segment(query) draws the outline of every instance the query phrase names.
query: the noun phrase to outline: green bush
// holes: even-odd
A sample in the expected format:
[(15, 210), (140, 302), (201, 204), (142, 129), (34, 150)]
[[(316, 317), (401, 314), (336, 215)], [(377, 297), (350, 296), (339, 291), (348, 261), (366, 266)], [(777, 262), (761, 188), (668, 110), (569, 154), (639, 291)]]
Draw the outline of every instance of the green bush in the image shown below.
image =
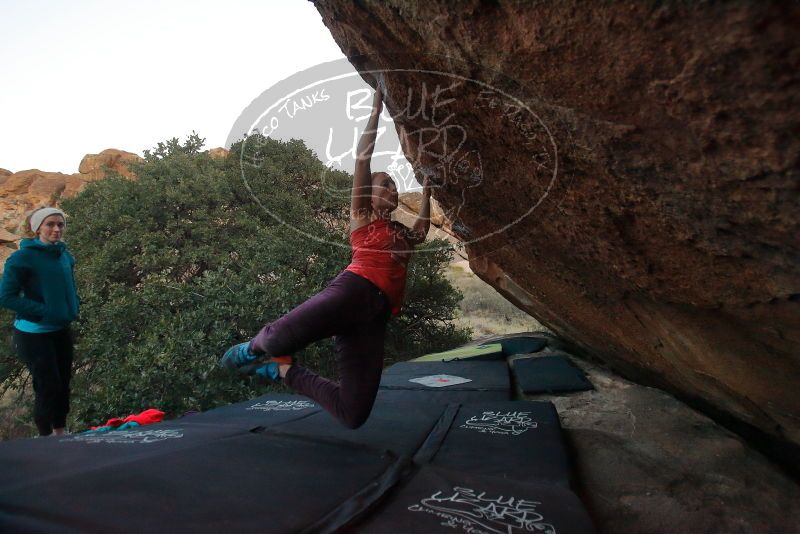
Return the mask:
[[(267, 322), (279, 317), (324, 287), (351, 259), (347, 237), (351, 175), (327, 169), (301, 141), (282, 142), (256, 136), (234, 146), (227, 158), (213, 159), (201, 151), (203, 140), (193, 134), (182, 144), (175, 138), (145, 153), (145, 162), (135, 166), (136, 182), (115, 176), (91, 184), (79, 195), (62, 203), (69, 217), (67, 241), (77, 260), (76, 276), (81, 299), (81, 320), (76, 324), (77, 338), (71, 426), (75, 429), (154, 406), (174, 416), (188, 410), (202, 410), (262, 394), (265, 388), (217, 368), (218, 358), (228, 345), (251, 338)], [(393, 361), (449, 348), (469, 340), (469, 332), (452, 326), (460, 295), (443, 277), (448, 253), (431, 251), (411, 259), (405, 311), (388, 324), (387, 359)], [(328, 376), (335, 376), (331, 339), (310, 346), (298, 355), (304, 364)], [(19, 373), (19, 364), (5, 356), (0, 362), (4, 384)]]
[[(14, 317), (14, 313), (6, 309), (0, 308), (0, 379), (3, 385), (10, 384), (19, 377), (24, 369), (17, 360), (13, 350), (12, 333), (12, 325)], [(0, 390), (0, 399), (5, 392), (5, 387)]]

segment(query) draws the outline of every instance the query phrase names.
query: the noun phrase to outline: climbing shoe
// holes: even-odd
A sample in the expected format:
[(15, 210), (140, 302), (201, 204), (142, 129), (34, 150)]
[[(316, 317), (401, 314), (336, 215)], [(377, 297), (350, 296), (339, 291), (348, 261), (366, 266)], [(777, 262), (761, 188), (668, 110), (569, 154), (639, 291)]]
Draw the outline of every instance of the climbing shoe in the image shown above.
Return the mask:
[(277, 362), (270, 361), (254, 368), (250, 374), (256, 377), (260, 381), (280, 381), (279, 366)]
[(274, 382), (280, 380), (279, 365), (289, 365), (293, 364), (293, 358), (289, 356), (272, 357), (265, 362), (259, 362), (243, 366), (239, 368), (239, 372), (256, 378), (260, 381)]
[(254, 363), (260, 356), (251, 352), (249, 349), (249, 342), (244, 342), (230, 347), (224, 354), (220, 360), (219, 365), (226, 368), (233, 369), (238, 369), (244, 366)]

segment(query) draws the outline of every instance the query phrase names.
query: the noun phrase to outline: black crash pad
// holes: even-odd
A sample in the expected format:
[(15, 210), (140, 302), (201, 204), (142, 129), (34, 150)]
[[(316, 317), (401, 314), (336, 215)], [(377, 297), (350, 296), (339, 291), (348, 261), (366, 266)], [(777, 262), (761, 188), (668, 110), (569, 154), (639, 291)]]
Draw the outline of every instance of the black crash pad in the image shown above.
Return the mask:
[(583, 505), (573, 493), (563, 487), (526, 483), (478, 475), (468, 471), (445, 470), (440, 468), (424, 467), (409, 482), (393, 492), (387, 502), (356, 526), (355, 531), (374, 533), (420, 532), (452, 534), (456, 532), (507, 534), (532, 532), (544, 534), (579, 534), (595, 532)]
[(0, 444), (0, 493), (12, 493), (27, 487), (37, 487), (47, 485), (51, 479), (67, 476), (80, 477), (99, 468), (119, 469), (125, 472), (134, 465), (145, 464), (153, 457), (169, 453), (187, 451), (200, 444), (247, 433), (244, 429), (178, 421), (170, 421), (126, 430), (66, 435), (62, 437), (52, 436), (46, 438), (15, 440)]
[(377, 454), (372, 450), (350, 444), (338, 445), (316, 440), (273, 435), (266, 431), (213, 440), (187, 450), (166, 452), (126, 466), (102, 467), (78, 474), (57, 474), (46, 482), (0, 491), (0, 530), (7, 532), (27, 531), (44, 532), (240, 532), (279, 533), (305, 531), (318, 532), (345, 524), (382, 496), (397, 480), (402, 463), (392, 454)]
[(518, 354), (526, 354), (536, 352), (542, 350), (547, 346), (548, 342), (547, 338), (542, 337), (524, 336), (501, 339), (493, 343), (501, 343), (503, 354), (507, 356)]
[(431, 461), (433, 465), (450, 469), (469, 471), (477, 475), (492, 476), (524, 482), (556, 483), (568, 488), (570, 481), (570, 468), (557, 412), (551, 402), (514, 401), (475, 403), (461, 405), (441, 445)]
[(274, 427), (274, 432), (305, 436), (312, 439), (336, 440), (355, 443), (381, 450), (389, 450), (398, 455), (412, 456), (424, 441), (441, 417), (446, 406), (437, 403), (423, 402), (418, 398), (407, 398), (379, 395), (368, 419), (364, 425), (354, 430), (346, 428), (329, 414), (324, 411)]
[(565, 356), (540, 356), (542, 357), (522, 358), (514, 359), (511, 364), (511, 369), (517, 384), (521, 391), (526, 394), (570, 392), (583, 391), (593, 389), (592, 385), (581, 370), (576, 367)]
[(505, 401), (510, 399), (510, 392), (507, 390), (464, 390), (436, 389), (432, 388), (425, 390), (397, 389), (385, 389), (381, 388), (378, 393), (378, 398), (385, 398), (389, 400), (421, 403), (429, 405), (440, 405), (457, 404), (473, 402)]
[[(509, 391), (508, 367), (506, 361), (446, 361), (444, 362), (406, 362), (398, 363), (384, 370), (381, 382), (381, 388), (390, 389), (453, 391)], [(437, 387), (432, 387), (409, 381), (411, 380), (436, 375), (446, 375), (467, 378), (468, 382)]]
[(185, 416), (179, 420), (185, 422), (235, 426), (249, 429), (277, 425), (293, 420), (307, 417), (323, 410), (316, 403), (304, 396), (289, 394), (273, 394), (264, 395), (250, 400), (217, 408), (200, 413)]

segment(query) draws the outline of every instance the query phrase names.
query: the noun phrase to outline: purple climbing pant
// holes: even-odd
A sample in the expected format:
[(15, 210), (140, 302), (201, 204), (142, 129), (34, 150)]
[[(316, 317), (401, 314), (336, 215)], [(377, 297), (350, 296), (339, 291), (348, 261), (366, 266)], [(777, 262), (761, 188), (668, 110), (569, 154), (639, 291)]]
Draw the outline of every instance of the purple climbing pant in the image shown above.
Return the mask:
[(288, 386), (318, 403), (348, 428), (357, 428), (366, 421), (371, 411), (379, 385), (383, 364), (385, 327), (391, 310), (388, 299), (380, 289), (367, 279), (348, 271), (342, 271), (327, 287), (280, 318), (264, 327), (250, 342), (250, 351), (259, 354), (265, 354), (271, 357), (291, 354), (318, 340), (334, 336), (335, 350), (340, 377), (340, 384), (324, 378), (299, 365), (292, 365), (283, 380)]

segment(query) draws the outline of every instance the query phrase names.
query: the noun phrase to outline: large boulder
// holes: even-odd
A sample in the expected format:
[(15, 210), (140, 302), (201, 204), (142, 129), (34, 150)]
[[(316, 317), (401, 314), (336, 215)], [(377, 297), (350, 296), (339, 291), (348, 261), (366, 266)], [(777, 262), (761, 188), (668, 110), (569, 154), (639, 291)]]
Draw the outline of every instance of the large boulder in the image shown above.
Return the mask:
[[(496, 2), (333, 0), (315, 3), (334, 38), (368, 83), (385, 86), (385, 101), (404, 142), (404, 152), (420, 173), (430, 174), (436, 186), (434, 194), (468, 249), (474, 271), (551, 329), (635, 379), (669, 389), (772, 449), (800, 469), (800, 274), (800, 221), (798, 214), (800, 150), (799, 32), (800, 4), (792, 2)], [(449, 126), (464, 135), (441, 135)]]

